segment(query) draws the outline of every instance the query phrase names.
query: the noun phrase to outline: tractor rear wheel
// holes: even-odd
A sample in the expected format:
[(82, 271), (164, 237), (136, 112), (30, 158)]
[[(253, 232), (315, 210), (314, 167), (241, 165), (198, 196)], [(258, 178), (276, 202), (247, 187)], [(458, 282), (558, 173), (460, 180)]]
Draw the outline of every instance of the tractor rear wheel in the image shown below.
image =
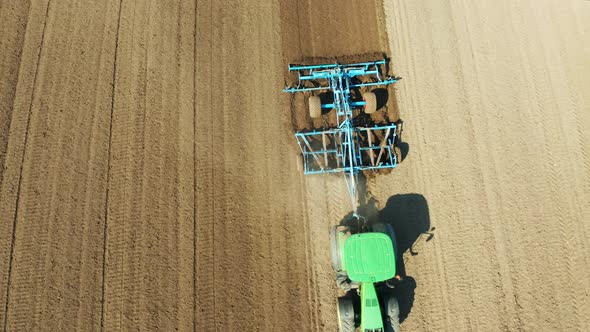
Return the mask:
[(367, 92), (363, 94), (363, 98), (366, 103), (364, 110), (365, 114), (371, 114), (375, 112), (377, 108), (377, 102), (375, 93), (371, 92)]
[(338, 304), (337, 308), (339, 325), (339, 332), (355, 332), (354, 314), (354, 310), (352, 301), (350, 298), (342, 297), (338, 297)]
[(309, 113), (311, 118), (319, 118), (321, 115), (321, 100), (319, 96), (310, 96), (308, 100)]
[(400, 325), (399, 318), (400, 314), (399, 303), (395, 297), (391, 296), (387, 299), (386, 306), (386, 317), (385, 332), (400, 332)]
[(341, 262), (341, 258), (339, 244), (338, 230), (339, 226), (333, 226), (330, 231), (331, 252), (332, 264), (333, 268), (336, 272), (341, 271), (342, 267)]

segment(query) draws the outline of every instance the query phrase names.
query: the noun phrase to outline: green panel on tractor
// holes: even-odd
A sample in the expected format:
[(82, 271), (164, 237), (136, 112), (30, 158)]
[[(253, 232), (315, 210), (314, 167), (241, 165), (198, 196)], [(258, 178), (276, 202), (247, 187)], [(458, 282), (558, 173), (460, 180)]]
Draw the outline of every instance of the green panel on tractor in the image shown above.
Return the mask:
[(395, 254), (391, 239), (387, 234), (381, 233), (362, 233), (349, 236), (345, 243), (344, 257), (346, 269), (350, 280), (357, 282), (378, 282), (390, 279), (394, 277), (396, 272), (395, 261)]
[(374, 284), (372, 283), (361, 283), (361, 292), (360, 290), (361, 298), (361, 315), (362, 319), (361, 324), (361, 331), (383, 331), (383, 321), (378, 299)]

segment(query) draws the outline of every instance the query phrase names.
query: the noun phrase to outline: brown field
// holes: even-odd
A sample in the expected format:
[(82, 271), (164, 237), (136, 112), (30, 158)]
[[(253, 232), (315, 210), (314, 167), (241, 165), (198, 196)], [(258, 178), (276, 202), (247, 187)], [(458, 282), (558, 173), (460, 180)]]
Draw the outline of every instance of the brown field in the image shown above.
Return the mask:
[(377, 203), (372, 212), (397, 226), (404, 257), (406, 281), (398, 290), (403, 313), (402, 331), (590, 331), (590, 2), (581, 0), (463, 1), (341, 0), (219, 1), (211, 0), (143, 1), (0, 0), (0, 329), (7, 331), (141, 330), (148, 331), (336, 331), (336, 289), (329, 259), (328, 229), (351, 211), (346, 190), (340, 177), (303, 176), (293, 132), (291, 97), (280, 90), (290, 79), (286, 64), (307, 59), (386, 53), (392, 60), (392, 73), (402, 76), (387, 104), (403, 119), (407, 157), (393, 173), (369, 177), (365, 186)]

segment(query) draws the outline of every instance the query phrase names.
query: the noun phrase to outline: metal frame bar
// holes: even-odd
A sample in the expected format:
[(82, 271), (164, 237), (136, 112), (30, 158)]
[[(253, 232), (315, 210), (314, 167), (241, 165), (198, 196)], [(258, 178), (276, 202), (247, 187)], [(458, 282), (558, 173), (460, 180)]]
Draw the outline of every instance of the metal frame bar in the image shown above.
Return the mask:
[[(296, 87), (286, 88), (282, 91), (291, 93), (330, 90), (334, 92), (334, 101), (330, 104), (323, 104), (321, 108), (334, 108), (337, 113), (337, 127), (322, 131), (300, 132), (294, 134), (303, 155), (305, 174), (343, 173), (353, 208), (353, 214), (357, 217), (357, 182), (358, 172), (365, 170), (374, 170), (397, 167), (397, 160), (393, 147), (396, 135), (396, 125), (376, 126), (371, 128), (353, 127), (353, 109), (367, 104), (363, 101), (351, 101), (351, 89), (357, 88), (393, 84), (399, 79), (393, 77), (382, 78), (380, 74), (381, 66), (386, 65), (387, 60), (381, 60), (349, 64), (289, 65), (289, 71), (298, 71), (299, 81)], [(372, 135), (375, 130), (384, 130), (385, 134), (378, 146), (373, 144)], [(368, 146), (362, 146), (363, 141), (358, 138), (363, 131), (368, 135)], [(369, 156), (369, 163), (365, 164), (363, 158), (363, 152)], [(336, 165), (332, 168), (329, 160), (335, 160)], [(352, 78), (359, 78), (359, 83), (353, 83)], [(311, 82), (306, 85), (314, 84), (314, 87), (305, 86), (306, 82)], [(379, 151), (376, 160), (374, 154)], [(312, 146), (317, 141), (318, 147)], [(384, 162), (380, 162), (385, 154)], [(328, 145), (327, 137), (331, 138)], [(325, 163), (320, 162), (321, 157)], [(368, 82), (363, 82), (362, 77)]]
[[(348, 150), (343, 148), (337, 141), (341, 140), (342, 131), (338, 129), (329, 129), (324, 131), (303, 132), (299, 132), (295, 134), (298, 144), (306, 162), (304, 172), (306, 174), (311, 174), (341, 172), (346, 171), (350, 166), (350, 162)], [(357, 156), (361, 157), (359, 162), (353, 164), (355, 170), (374, 170), (386, 168), (393, 168), (397, 166), (397, 162), (393, 147), (396, 137), (396, 125), (392, 124), (387, 126), (365, 127), (358, 127), (353, 130), (353, 134), (356, 148), (353, 154), (354, 158), (359, 161)], [(382, 130), (384, 133), (384, 139), (380, 141), (378, 145), (375, 145), (372, 138), (374, 131)], [(365, 132), (368, 136), (368, 146), (362, 146), (361, 142), (358, 138), (358, 134)], [(362, 153), (366, 153), (369, 157), (370, 164), (363, 164)], [(317, 142), (318, 148), (314, 148), (311, 142)], [(330, 160), (334, 165), (330, 166)]]

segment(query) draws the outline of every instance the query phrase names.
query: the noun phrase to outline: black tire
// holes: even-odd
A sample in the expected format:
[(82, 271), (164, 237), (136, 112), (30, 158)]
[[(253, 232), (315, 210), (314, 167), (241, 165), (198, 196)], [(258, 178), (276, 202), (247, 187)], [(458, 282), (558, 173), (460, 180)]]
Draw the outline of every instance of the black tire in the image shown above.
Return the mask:
[(400, 313), (399, 304), (398, 300), (394, 297), (390, 296), (387, 300), (385, 309), (386, 311), (385, 332), (400, 332), (400, 324), (399, 319)]
[(347, 275), (346, 271), (342, 271), (341, 250), (338, 235), (341, 232), (345, 234), (345, 237), (349, 232), (348, 227), (344, 226), (333, 226), (330, 230), (331, 254), (332, 262), (332, 266), (335, 271)]
[(341, 266), (340, 251), (338, 237), (338, 226), (333, 226), (330, 230), (331, 253), (332, 265), (333, 269), (337, 272), (341, 270)]
[(365, 114), (370, 114), (374, 113), (377, 109), (377, 102), (376, 95), (372, 92), (367, 92), (363, 94), (363, 99), (365, 100), (366, 104), (364, 110)]
[(355, 332), (354, 313), (354, 308), (351, 298), (341, 297), (338, 300), (337, 308), (338, 312), (339, 332)]
[(309, 113), (311, 118), (317, 118), (321, 117), (322, 112), (321, 105), (321, 100), (319, 96), (310, 96), (308, 100)]

